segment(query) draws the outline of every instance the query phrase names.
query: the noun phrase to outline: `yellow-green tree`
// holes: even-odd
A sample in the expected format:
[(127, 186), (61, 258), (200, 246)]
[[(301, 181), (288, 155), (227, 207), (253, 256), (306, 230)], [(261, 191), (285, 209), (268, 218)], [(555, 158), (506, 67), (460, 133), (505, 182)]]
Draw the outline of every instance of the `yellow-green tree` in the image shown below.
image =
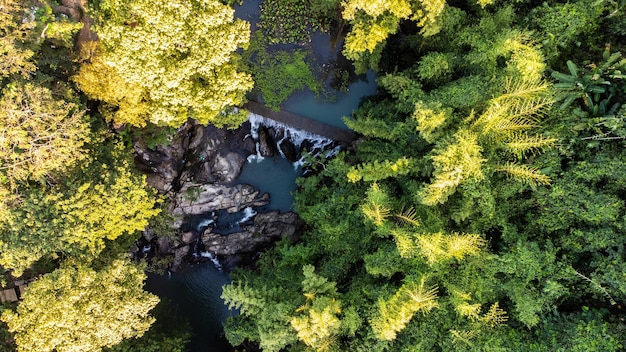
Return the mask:
[(24, 181), (28, 179), (39, 179), (48, 175), (52, 172), (65, 170), (86, 156), (83, 146), (89, 141), (90, 137), (89, 125), (84, 115), (84, 111), (75, 103), (58, 96), (54, 96), (51, 90), (43, 86), (30, 83), (12, 83), (3, 90), (0, 99), (0, 172), (10, 181)]
[(6, 310), (0, 318), (9, 325), (9, 330), (14, 334), (18, 352), (38, 351), (43, 352), (94, 352), (115, 345), (124, 339), (141, 336), (155, 320), (148, 313), (160, 300), (155, 296), (142, 290), (145, 274), (141, 267), (132, 264), (126, 260), (119, 259), (99, 270), (84, 266), (73, 267), (64, 266), (30, 284), (16, 310)]
[(551, 105), (553, 100), (548, 94), (548, 85), (537, 78), (520, 80), (507, 78), (504, 85), (504, 93), (490, 100), (486, 109), (480, 116), (476, 117), (472, 114), (465, 120), (467, 124), (462, 125), (455, 134), (452, 142), (443, 144), (434, 150), (431, 157), (434, 165), (433, 181), (420, 192), (424, 204), (431, 205), (445, 202), (450, 195), (454, 193), (459, 185), (468, 182), (481, 181), (484, 170), (489, 169), (505, 173), (513, 179), (531, 185), (549, 185), (549, 178), (528, 165), (516, 163), (528, 154), (541, 151), (557, 141), (552, 138), (546, 138), (537, 134), (528, 133), (538, 127), (541, 115), (545, 109)]
[(14, 276), (20, 276), (24, 270), (42, 257), (53, 258), (60, 254), (88, 262), (97, 257), (105, 247), (106, 240), (113, 240), (123, 235), (130, 235), (145, 228), (150, 218), (159, 212), (154, 207), (156, 201), (153, 194), (146, 189), (145, 179), (132, 173), (127, 165), (122, 162), (113, 165), (92, 161), (78, 171), (85, 179), (77, 177), (67, 180), (67, 184), (60, 184), (50, 187), (23, 189), (10, 203), (6, 204), (0, 216), (0, 265), (6, 269), (11, 269)]
[(391, 1), (379, 0), (372, 1), (362, 0), (349, 0), (344, 3), (343, 18), (351, 22), (352, 29), (345, 39), (344, 55), (357, 63), (357, 69), (364, 70), (370, 65), (376, 67), (383, 45), (388, 36), (397, 32), (400, 21), (409, 19), (416, 22), (424, 36), (429, 36), (435, 34), (439, 31), (437, 19), (445, 7), (445, 0), (424, 1), (406, 0), (395, 0)]
[(0, 12), (0, 54), (3, 58), (0, 61), (0, 78), (4, 78), (15, 74), (23, 77), (27, 77), (35, 71), (35, 65), (30, 60), (35, 52), (29, 47), (28, 42), (37, 36), (35, 29), (38, 24), (28, 16), (27, 7), (19, 1), (13, 0), (4, 0)]
[(308, 265), (303, 268), (304, 278), (302, 282), (303, 292), (307, 302), (296, 310), (298, 314), (290, 319), (290, 324), (297, 331), (298, 339), (308, 346), (314, 348), (318, 351), (329, 350), (340, 331), (341, 322), (338, 315), (342, 312), (340, 303), (334, 282), (328, 282), (327, 279), (314, 274), (314, 266)]
[[(240, 71), (236, 50), (248, 44), (250, 33), (248, 23), (239, 19), (233, 20), (234, 10), (216, 0), (171, 1), (163, 0), (106, 0), (101, 2), (95, 12), (97, 25), (95, 27), (104, 47), (104, 53), (80, 73), (75, 78), (81, 88), (91, 97), (102, 100), (110, 104), (120, 101), (119, 108), (134, 111), (117, 113), (112, 117), (119, 123), (129, 123), (141, 127), (148, 121), (157, 125), (181, 126), (189, 118), (197, 119), (201, 124), (237, 126), (244, 121), (241, 114), (233, 114), (229, 108), (243, 103), (245, 93), (252, 88), (253, 82), (249, 75)], [(104, 82), (129, 92), (122, 97), (111, 93), (111, 87), (103, 87)], [(139, 106), (123, 103), (124, 99), (139, 102)], [(99, 77), (108, 77), (108, 82), (99, 81)], [(93, 70), (103, 71), (94, 75)], [(143, 120), (136, 117), (143, 116)]]

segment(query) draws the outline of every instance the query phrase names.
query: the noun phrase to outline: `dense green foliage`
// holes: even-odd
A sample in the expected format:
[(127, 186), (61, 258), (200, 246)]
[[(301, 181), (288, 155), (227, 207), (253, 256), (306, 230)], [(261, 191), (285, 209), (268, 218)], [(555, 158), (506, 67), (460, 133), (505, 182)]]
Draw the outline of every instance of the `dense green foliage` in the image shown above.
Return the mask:
[(344, 3), (343, 16), (353, 24), (343, 52), (360, 68), (379, 67), (381, 93), (362, 105), (345, 124), (363, 136), (353, 151), (341, 154), (299, 182), (295, 208), (309, 226), (296, 244), (281, 242), (262, 255), (255, 267), (234, 273), (234, 283), (224, 288), (224, 300), (242, 313), (226, 322), (226, 333), (231, 343), (256, 342), (265, 351), (314, 349), (328, 351), (621, 351), (626, 345), (624, 322), (619, 318), (626, 296), (624, 285), (624, 221), (626, 213), (624, 154), (624, 87), (621, 39), (604, 23), (616, 20), (613, 5), (582, 0), (568, 3), (548, 2), (535, 8), (524, 2), (443, 4), (407, 1), (380, 2), (351, 1)]
[(15, 312), (9, 310), (3, 313), (2, 318), (8, 324), (10, 332), (14, 332), (19, 351), (98, 351), (104, 346), (112, 346), (129, 337), (141, 336), (150, 326), (154, 319), (147, 314), (158, 302), (158, 297), (143, 291), (142, 286), (145, 276), (141, 267), (131, 264), (126, 260), (114, 260), (110, 265), (97, 271), (84, 267), (62, 267), (30, 284)]
[[(33, 280), (17, 304), (1, 307), (0, 349), (23, 351), (182, 351), (189, 337), (183, 324), (163, 319), (149, 330), (157, 298), (143, 291), (144, 268), (121, 258), (138, 233), (159, 213), (159, 200), (134, 169), (129, 147), (131, 138), (146, 138), (151, 145), (167, 141), (167, 134), (190, 118), (227, 127), (240, 125), (246, 114), (234, 110), (254, 84), (267, 104), (276, 110), (291, 93), (304, 88), (322, 92), (306, 46), (312, 29), (347, 31), (343, 51), (360, 73), (370, 68), (378, 70), (380, 93), (365, 102), (345, 123), (362, 137), (353, 149), (310, 165), (316, 172), (300, 180), (294, 206), (308, 225), (296, 244), (284, 240), (261, 255), (254, 267), (235, 271), (232, 284), (224, 287), (223, 300), (241, 313), (226, 322), (226, 336), (233, 345), (255, 344), (266, 351), (619, 351), (626, 348), (626, 325), (620, 316), (626, 299), (626, 240), (625, 71), (626, 9), (623, 2), (585, 0), (532, 2), (514, 1), (309, 0), (263, 1), (259, 31), (248, 50), (249, 24), (233, 18), (232, 0), (157, 1), (137, 0), (96, 0), (87, 12), (94, 20), (101, 42), (73, 43), (83, 24), (60, 15), (57, 2), (4, 0), (0, 10), (0, 262), (3, 287), (19, 277)], [(301, 45), (299, 49), (268, 47), (278, 42)]]
[(257, 32), (253, 39), (249, 48), (245, 52), (243, 56), (245, 60), (250, 66), (250, 70), (256, 83), (256, 88), (262, 96), (264, 103), (269, 107), (277, 111), (280, 109), (280, 104), (295, 92), (307, 88), (319, 95), (321, 89), (321, 85), (317, 79), (308, 61), (310, 61), (306, 51), (302, 50), (286, 50), (270, 51), (266, 48), (268, 38)]
[(145, 334), (138, 338), (126, 339), (117, 345), (103, 350), (107, 352), (135, 352), (139, 351), (144, 352), (182, 352), (186, 350), (186, 346), (191, 336), (191, 327), (187, 321), (177, 313), (176, 308), (165, 300), (161, 300), (157, 306), (151, 312), (156, 320)]

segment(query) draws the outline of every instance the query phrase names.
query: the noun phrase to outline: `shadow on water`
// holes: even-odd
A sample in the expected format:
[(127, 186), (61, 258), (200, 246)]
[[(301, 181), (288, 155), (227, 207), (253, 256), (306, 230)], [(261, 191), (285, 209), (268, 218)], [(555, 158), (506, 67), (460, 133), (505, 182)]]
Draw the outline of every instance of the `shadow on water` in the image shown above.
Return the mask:
[(146, 284), (146, 290), (171, 301), (172, 308), (176, 314), (185, 315), (193, 328), (191, 341), (186, 350), (190, 352), (220, 352), (233, 351), (224, 337), (222, 323), (226, 318), (234, 313), (228, 310), (221, 299), (222, 286), (231, 282), (228, 275), (215, 269), (212, 264), (207, 262), (198, 264), (170, 275), (149, 275)]
[(368, 96), (375, 94), (377, 89), (376, 76), (373, 71), (369, 71), (368, 73), (350, 84), (347, 92), (339, 92), (337, 98), (333, 101), (320, 101), (311, 90), (296, 92), (282, 104), (283, 110), (303, 116), (337, 127), (347, 129), (342, 117), (350, 117), (352, 113), (358, 106), (362, 98)]

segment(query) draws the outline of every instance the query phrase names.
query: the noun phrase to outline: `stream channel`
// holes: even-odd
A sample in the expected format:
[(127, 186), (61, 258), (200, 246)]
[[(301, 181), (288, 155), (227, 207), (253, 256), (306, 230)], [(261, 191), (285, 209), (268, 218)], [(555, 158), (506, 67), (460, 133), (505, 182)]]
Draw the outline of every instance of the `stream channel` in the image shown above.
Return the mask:
[[(192, 328), (192, 339), (186, 350), (192, 352), (223, 352), (232, 350), (223, 335), (222, 323), (228, 316), (237, 313), (228, 310), (221, 299), (222, 286), (230, 282), (229, 275), (219, 270), (210, 262), (203, 262), (166, 275), (149, 275), (146, 284), (147, 290), (170, 302), (175, 312), (187, 318)], [(343, 122), (342, 117), (351, 115), (352, 111), (358, 107), (361, 98), (374, 94), (377, 88), (374, 74), (371, 72), (353, 81), (349, 86), (347, 92), (339, 92), (333, 101), (319, 101), (313, 92), (306, 90), (298, 92), (282, 104), (283, 110), (334, 126), (348, 129)], [(253, 156), (249, 158), (237, 182), (251, 185), (263, 193), (268, 192), (272, 198), (268, 208), (284, 211), (292, 211), (293, 201), (292, 192), (296, 189), (295, 180), (302, 173), (298, 167), (281, 157), (269, 158), (261, 158)], [(337, 52), (330, 44), (330, 35), (317, 33), (312, 36), (311, 46), (318, 62), (329, 62)], [(254, 31), (259, 18), (258, 10), (261, 0), (245, 0), (243, 6), (235, 6), (237, 17), (251, 22)]]

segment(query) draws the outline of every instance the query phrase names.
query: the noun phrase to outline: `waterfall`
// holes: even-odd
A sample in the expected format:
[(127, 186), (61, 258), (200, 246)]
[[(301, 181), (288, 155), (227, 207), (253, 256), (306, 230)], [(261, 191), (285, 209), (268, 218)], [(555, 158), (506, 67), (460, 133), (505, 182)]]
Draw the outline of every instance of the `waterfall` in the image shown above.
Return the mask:
[(252, 207), (246, 207), (243, 211), (243, 215), (242, 219), (238, 220), (237, 223), (240, 224), (244, 223), (253, 218), (257, 213)]
[(315, 156), (323, 155), (328, 158), (336, 154), (340, 150), (340, 146), (335, 146), (335, 141), (329, 138), (325, 137), (306, 131), (301, 130), (264, 117), (260, 115), (250, 112), (248, 118), (251, 125), (251, 136), (256, 143), (256, 148), (257, 154), (249, 156), (248, 161), (259, 161), (263, 159), (260, 152), (259, 142), (259, 129), (262, 125), (275, 131), (284, 131), (283, 136), (279, 141), (275, 141), (277, 150), (282, 157), (286, 158), (285, 154), (280, 146), (284, 140), (289, 140), (295, 145), (300, 156), (298, 160), (293, 163), (295, 169), (302, 166), (304, 162), (304, 157), (300, 155), (303, 143), (308, 142), (311, 150), (307, 151)]
[(222, 267), (221, 264), (218, 259), (213, 253), (207, 251), (203, 251), (199, 253), (200, 256), (204, 258), (208, 258), (216, 269), (221, 272), (222, 271)]

